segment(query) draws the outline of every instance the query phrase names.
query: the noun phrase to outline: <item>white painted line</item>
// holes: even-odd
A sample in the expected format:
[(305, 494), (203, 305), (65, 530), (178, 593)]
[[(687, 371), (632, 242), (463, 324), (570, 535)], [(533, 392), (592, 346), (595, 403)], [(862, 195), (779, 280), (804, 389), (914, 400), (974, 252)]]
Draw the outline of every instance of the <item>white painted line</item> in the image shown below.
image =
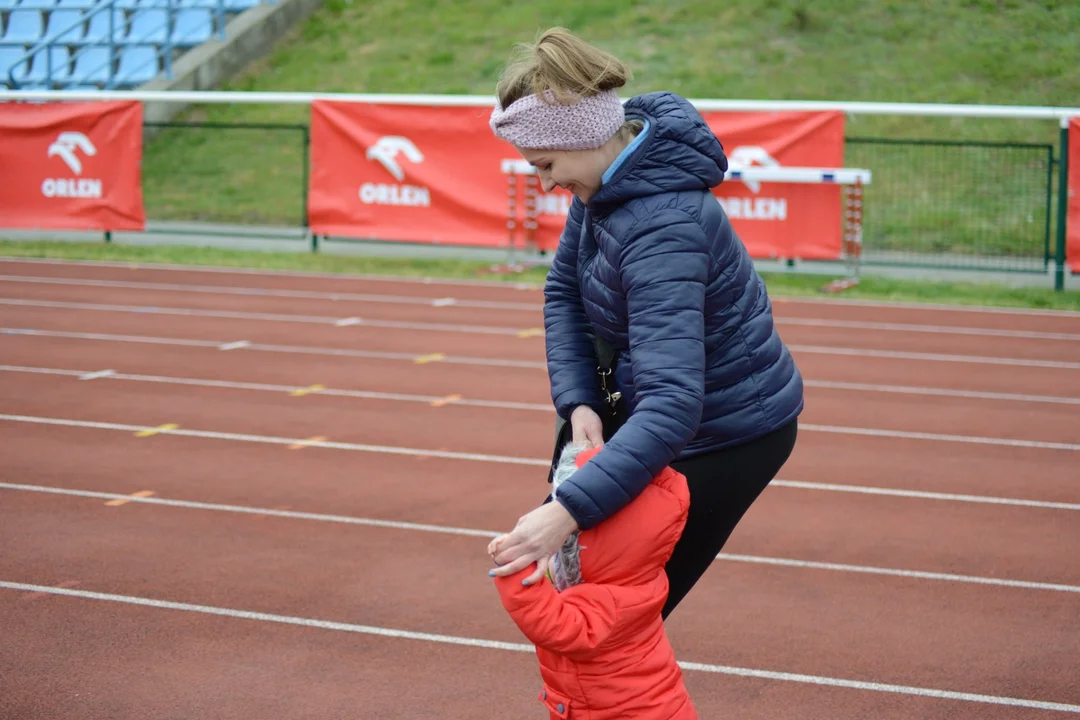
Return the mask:
[(438, 307), (457, 305), (463, 307), (501, 310), (538, 312), (542, 310), (542, 304), (468, 300), (459, 300), (455, 298), (431, 298), (403, 295), (387, 295), (352, 293), (333, 293), (314, 291), (251, 287), (197, 285), (74, 278), (61, 278), (14, 275), (0, 275), (0, 282), (50, 284), (58, 285), (100, 287), (160, 291), (313, 299), (376, 303), (421, 305)]
[(946, 501), (1028, 507), (1073, 511), (1080, 511), (1080, 503), (1068, 503), (972, 495), (861, 486), (856, 485), (821, 483), (775, 479), (769, 484), (772, 486), (809, 490), (839, 492)]
[(87, 373), (79, 376), (79, 380), (90, 380), (110, 377), (115, 375), (115, 370), (110, 369), (100, 371)]
[(1080, 341), (1080, 334), (981, 328), (954, 326), (926, 325), (861, 321), (848, 321), (812, 318), (785, 318), (779, 317), (774, 321), (778, 325), (790, 325), (816, 327), (828, 327), (848, 329), (874, 330), (897, 332), (929, 333), (1050, 340), (1073, 341)]
[(776, 301), (781, 305), (796, 304), (877, 308), (921, 310), (931, 312), (943, 311), (993, 315), (1010, 315), (1064, 318), (1080, 318), (1080, 312), (1063, 310), (1015, 308), (978, 305), (958, 305), (893, 301), (883, 301), (863, 299), (836, 298), (795, 297), (777, 296)]
[[(977, 444), (998, 446), (1075, 451), (1080, 451), (1080, 444), (930, 433), (822, 425), (801, 423), (801, 430), (877, 437)], [(116, 373), (107, 370), (108, 375), (98, 375), (114, 379), (171, 384), (278, 392), (294, 392), (297, 387), (267, 384)], [(362, 391), (337, 390), (320, 387), (318, 393), (334, 396), (431, 404), (435, 402), (445, 403), (446, 397)], [(469, 400), (457, 398), (454, 404), (491, 408), (546, 412), (555, 412), (550, 405), (478, 400)], [(75, 374), (76, 371), (56, 371), (52, 369), (18, 366), (0, 365), (0, 372), (19, 372), (45, 374)]]
[[(531, 283), (425, 277), (263, 269), (201, 265), (184, 265), (165, 263), (147, 263), (139, 266), (139, 270), (155, 271), (159, 270), (181, 272), (252, 276), (331, 279), (388, 283), (477, 287), (492, 289), (512, 289), (520, 291), (543, 291), (543, 282)], [(775, 303), (835, 306), (844, 306), (960, 312), (983, 314), (1025, 315), (1041, 317), (1080, 318), (1080, 311), (995, 307), (979, 305), (958, 305), (858, 299), (834, 297), (826, 298), (776, 295)], [(27, 258), (15, 256), (0, 256), (0, 262), (49, 265), (131, 269), (132, 261), (111, 261), (69, 260), (49, 258)]]
[[(33, 592), (172, 610), (191, 612), (249, 620), (286, 624), (333, 631), (349, 632), (384, 637), (534, 654), (535, 646), (525, 643), (514, 643), (440, 634), (427, 633), (242, 610), (66, 588), (0, 581), (0, 588), (21, 592)], [(877, 683), (818, 676), (680, 661), (679, 665), (684, 671), (741, 676), (785, 682), (792, 682), (960, 701), (1048, 710), (1080, 714), (1080, 705), (907, 686)]]
[(917, 571), (867, 566), (796, 560), (790, 559), (720, 553), (716, 559), (738, 562), (786, 567), (881, 575), (928, 580), (965, 583), (1013, 588), (1080, 593), (1080, 586), (1052, 583), (1021, 581), (986, 577)]
[(228, 351), (236, 349), (251, 347), (251, 343), (248, 341), (237, 341), (235, 342), (227, 343), (220, 345), (218, 349), (224, 351)]
[[(310, 324), (335, 324), (341, 319), (334, 317), (218, 310), (208, 310), (192, 308), (154, 307), (21, 299), (17, 298), (0, 298), (0, 305), (55, 308), (108, 312), (132, 312), (161, 315), (278, 322), (290, 322)], [(438, 332), (445, 332), (516, 336), (520, 329), (505, 327), (426, 323), (371, 319), (362, 321), (365, 326)]]
[[(234, 389), (240, 389), (278, 393), (297, 390), (294, 386), (206, 379), (187, 378), (121, 373), (109, 370), (90, 374), (96, 377), (106, 377), (116, 380)], [(322, 387), (317, 391), (320, 395), (429, 404), (435, 402), (449, 404), (446, 396), (435, 396), (338, 389)], [(498, 401), (480, 400), (455, 397), (451, 404), (478, 407), (545, 412), (553, 412), (551, 405)], [(79, 376), (83, 371), (22, 366), (0, 365), (0, 372), (15, 372), (33, 374)]]
[(879, 437), (990, 445), (999, 446), (1076, 451), (1080, 451), (1080, 444), (1037, 441), (1002, 438), (995, 438), (890, 430), (809, 424), (799, 423), (799, 430)]
[[(188, 346), (194, 347), (221, 348), (221, 341), (214, 341), (96, 333), (85, 333), (17, 328), (0, 328), (0, 334), (85, 340)], [(413, 362), (422, 355), (411, 353), (399, 353), (331, 348), (305, 347), (248, 343), (234, 346), (256, 351), (291, 353), (408, 361)], [(453, 356), (445, 356), (439, 362), (444, 363), (546, 370), (546, 363), (539, 362)]]
[[(10, 275), (0, 275), (0, 282), (81, 286), (230, 295), (280, 297), (392, 304), (425, 305), (436, 307), (455, 306), (515, 311), (542, 312), (543, 304), (508, 303), (460, 300), (450, 297), (432, 299), (406, 296), (336, 293), (251, 287), (214, 286), (92, 279)], [(948, 334), (1074, 341), (1080, 340), (1080, 334), (937, 325), (835, 320), (824, 318), (789, 318), (778, 316), (775, 323), (783, 325)]]
[(1069, 369), (1071, 370), (1080, 369), (1080, 362), (1056, 361), (1014, 358), (909, 352), (821, 346), (791, 345), (787, 347), (793, 352), (861, 357), (869, 357), (962, 363)]
[(122, 499), (135, 503), (263, 516), (267, 515), (291, 519), (337, 523), (424, 532), (491, 538), (498, 536), (500, 532), (425, 524), (326, 514), (180, 500), (157, 497), (137, 497), (127, 494), (110, 493), (0, 482), (0, 489), (51, 494), (109, 500)]
[(1080, 398), (975, 391), (943, 388), (935, 388), (910, 386), (881, 385), (804, 379), (805, 387), (871, 392), (952, 397), (1006, 401), (1067, 404), (1080, 404)]
[(347, 317), (349, 318), (344, 318), (334, 323), (336, 326), (341, 327), (349, 326), (359, 324), (363, 321), (357, 317)]
[(175, 428), (170, 428), (102, 422), (73, 420), (18, 415), (0, 414), (1, 421), (134, 432), (154, 431), (158, 434), (279, 445), (289, 445), (304, 442), (305, 446), (374, 453), (434, 457), (447, 459), (545, 467), (551, 463), (545, 460), (473, 453), (457, 452), (327, 441), (313, 441), (300, 438), (289, 438)]
[[(121, 431), (130, 433), (152, 431), (159, 434), (280, 445), (291, 445), (302, 442), (305, 446), (354, 451), (498, 463), (539, 467), (548, 467), (551, 460), (373, 445), (255, 435), (136, 425), (18, 415), (0, 414), (0, 421), (45, 425)], [(779, 480), (772, 480), (772, 486), (859, 493), (889, 496), (982, 503), (1080, 511), (1080, 504), (1051, 502), (981, 496), (962, 495), (835, 484), (827, 484)]]
[[(500, 535), (499, 531), (375, 519), (358, 517), (181, 500), (158, 497), (139, 497), (122, 494), (0, 482), (0, 489), (106, 500), (123, 500), (133, 503), (263, 516), (272, 516), (290, 519), (347, 524), (421, 532), (490, 538)], [(968, 583), (1022, 589), (1080, 593), (1080, 586), (1052, 583), (1022, 581), (985, 577), (906, 570), (889, 568), (796, 560), (792, 559), (722, 553), (716, 556), (717, 560), (788, 567), (883, 575), (927, 580)]]
[[(314, 278), (408, 284), (459, 286), (538, 291), (543, 289), (542, 283), (530, 283), (426, 277), (303, 271), (295, 271), (200, 265), (188, 265), (148, 263), (139, 266), (139, 270), (163, 270), (195, 273), (200, 272), (216, 274), (233, 274), (251, 276)], [(0, 256), (0, 262), (29, 263), (131, 269), (132, 262), (47, 259)]]

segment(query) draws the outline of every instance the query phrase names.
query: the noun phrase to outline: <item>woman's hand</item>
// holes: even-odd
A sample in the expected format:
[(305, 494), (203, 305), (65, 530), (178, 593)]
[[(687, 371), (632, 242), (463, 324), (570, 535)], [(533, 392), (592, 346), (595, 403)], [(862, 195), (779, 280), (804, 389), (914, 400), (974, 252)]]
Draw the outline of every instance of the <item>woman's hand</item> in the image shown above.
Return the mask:
[(566, 509), (558, 502), (552, 501), (537, 508), (522, 516), (512, 531), (491, 541), (488, 551), (497, 567), (488, 574), (492, 576), (508, 576), (527, 568), (533, 561), (538, 564), (537, 569), (522, 582), (526, 586), (540, 580), (546, 574), (551, 556), (559, 549), (572, 532), (578, 529), (577, 523)]
[(587, 405), (578, 405), (571, 414), (570, 421), (572, 429), (572, 442), (576, 445), (581, 445), (598, 448), (604, 445), (602, 421), (598, 414)]

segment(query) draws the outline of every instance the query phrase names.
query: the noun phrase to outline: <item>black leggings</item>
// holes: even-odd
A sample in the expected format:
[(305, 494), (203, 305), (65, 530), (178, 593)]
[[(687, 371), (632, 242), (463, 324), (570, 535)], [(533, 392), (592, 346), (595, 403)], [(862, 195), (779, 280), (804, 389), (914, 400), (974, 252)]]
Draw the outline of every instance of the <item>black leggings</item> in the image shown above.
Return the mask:
[(666, 567), (670, 589), (662, 614), (666, 618), (709, 567), (747, 510), (787, 461), (794, 447), (797, 434), (797, 420), (751, 442), (672, 463), (672, 467), (686, 476), (690, 492), (690, 506), (686, 526)]

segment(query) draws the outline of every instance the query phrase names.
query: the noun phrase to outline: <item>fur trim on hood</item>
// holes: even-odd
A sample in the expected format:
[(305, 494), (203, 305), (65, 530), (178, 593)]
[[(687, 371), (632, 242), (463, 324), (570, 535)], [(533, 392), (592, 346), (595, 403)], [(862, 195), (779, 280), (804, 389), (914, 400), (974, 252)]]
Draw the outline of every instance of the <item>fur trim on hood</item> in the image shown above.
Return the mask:
[[(574, 531), (552, 558), (550, 577), (557, 590), (561, 592), (568, 588), (581, 582), (580, 549), (578, 542), (579, 531)], [(587, 448), (570, 442), (562, 451), (553, 474), (551, 498), (554, 502), (560, 484), (571, 477), (578, 469), (577, 458)]]

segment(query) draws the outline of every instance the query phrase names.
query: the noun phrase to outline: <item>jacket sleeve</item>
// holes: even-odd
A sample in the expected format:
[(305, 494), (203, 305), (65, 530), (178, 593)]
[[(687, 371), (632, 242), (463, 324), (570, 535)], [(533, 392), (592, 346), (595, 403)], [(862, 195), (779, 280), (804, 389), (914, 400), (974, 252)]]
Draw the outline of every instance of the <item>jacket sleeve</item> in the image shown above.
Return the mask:
[(611, 636), (618, 623), (624, 588), (611, 585), (585, 584), (573, 587), (559, 593), (547, 578), (530, 586), (523, 586), (520, 582), (536, 569), (535, 563), (511, 576), (496, 578), (496, 585), (503, 605), (523, 634), (537, 647), (565, 655), (587, 656)]
[(584, 212), (584, 205), (576, 197), (571, 205), (566, 224), (554, 255), (545, 283), (544, 315), (546, 355), (553, 404), (558, 415), (567, 420), (574, 407), (584, 404), (599, 410), (603, 401), (596, 374), (596, 361), (592, 337), (593, 330), (584, 312), (577, 276), (578, 247)]
[(633, 372), (635, 406), (630, 416), (599, 453), (559, 487), (557, 497), (583, 529), (593, 527), (632, 501), (666, 465), (672, 462), (699, 429), (704, 400), (705, 345), (704, 340), (704, 305), (710, 262), (705, 235), (695, 220), (685, 213), (674, 209), (639, 220), (621, 247), (619, 272), (627, 304), (629, 354)]

